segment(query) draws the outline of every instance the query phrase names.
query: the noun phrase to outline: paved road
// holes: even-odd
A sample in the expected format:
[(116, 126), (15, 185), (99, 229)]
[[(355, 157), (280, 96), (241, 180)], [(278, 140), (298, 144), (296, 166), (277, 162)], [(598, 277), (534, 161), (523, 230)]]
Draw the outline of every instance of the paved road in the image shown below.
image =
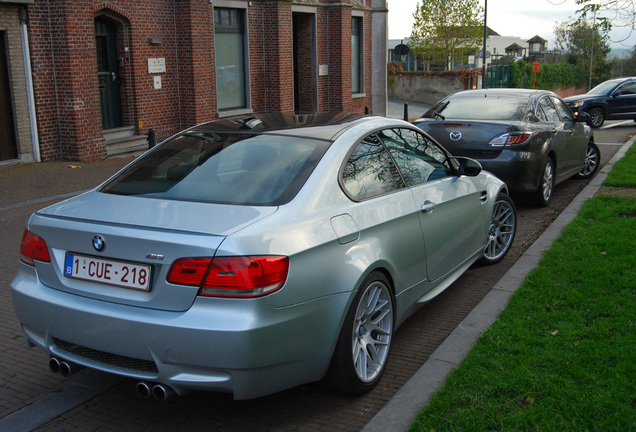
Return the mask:
[[(65, 163), (23, 165), (18, 167), (0, 167), (0, 305), (0, 430), (17, 431), (15, 424), (25, 426), (22, 430), (53, 431), (183, 431), (359, 431), (426, 360), (435, 349), (475, 306), (498, 280), (588, 182), (570, 180), (556, 188), (553, 202), (548, 209), (538, 209), (528, 206), (521, 197), (516, 197), (519, 209), (519, 231), (512, 251), (503, 263), (493, 267), (472, 268), (450, 288), (407, 321), (396, 333), (393, 349), (387, 370), (377, 388), (368, 394), (360, 397), (350, 397), (326, 392), (317, 385), (307, 385), (256, 400), (235, 402), (227, 394), (191, 393), (172, 402), (162, 404), (136, 398), (134, 391), (135, 381), (114, 379), (109, 375), (87, 370), (66, 379), (47, 370), (47, 356), (40, 350), (26, 347), (11, 305), (8, 286), (16, 271), (20, 237), (29, 215), (35, 210), (62, 198), (68, 193), (92, 187), (122, 166), (124, 161), (112, 160), (88, 165)], [(632, 122), (607, 122), (607, 128), (594, 132), (605, 163), (615, 153), (621, 143), (636, 132), (636, 125)]]

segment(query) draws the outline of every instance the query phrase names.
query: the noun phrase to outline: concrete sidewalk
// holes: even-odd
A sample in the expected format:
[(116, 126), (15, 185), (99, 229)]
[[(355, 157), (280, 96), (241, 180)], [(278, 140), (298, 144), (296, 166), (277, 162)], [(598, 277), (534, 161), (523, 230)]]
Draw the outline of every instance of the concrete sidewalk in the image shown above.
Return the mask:
[(428, 105), (419, 103), (394, 100), (388, 100), (388, 108), (387, 117), (394, 118), (404, 119), (405, 109), (405, 103), (407, 106), (407, 120), (414, 120), (422, 116), (432, 106)]

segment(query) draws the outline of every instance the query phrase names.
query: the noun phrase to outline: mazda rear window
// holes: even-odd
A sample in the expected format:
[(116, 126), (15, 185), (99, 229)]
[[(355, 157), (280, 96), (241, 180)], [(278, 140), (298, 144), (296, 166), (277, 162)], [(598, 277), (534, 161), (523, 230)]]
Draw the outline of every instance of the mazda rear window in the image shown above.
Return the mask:
[(449, 98), (439, 103), (427, 112), (423, 117), (433, 118), (440, 117), (445, 120), (454, 119), (477, 120), (523, 120), (527, 108), (528, 102), (528, 98), (498, 97), (480, 97), (476, 98), (472, 97), (467, 97)]

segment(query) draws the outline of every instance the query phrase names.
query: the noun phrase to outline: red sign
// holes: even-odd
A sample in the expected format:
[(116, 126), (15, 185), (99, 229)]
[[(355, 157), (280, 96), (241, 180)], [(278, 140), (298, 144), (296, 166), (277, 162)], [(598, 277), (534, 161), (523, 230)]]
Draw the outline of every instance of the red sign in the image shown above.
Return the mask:
[(532, 71), (536, 73), (540, 72), (540, 62), (533, 62), (532, 67)]

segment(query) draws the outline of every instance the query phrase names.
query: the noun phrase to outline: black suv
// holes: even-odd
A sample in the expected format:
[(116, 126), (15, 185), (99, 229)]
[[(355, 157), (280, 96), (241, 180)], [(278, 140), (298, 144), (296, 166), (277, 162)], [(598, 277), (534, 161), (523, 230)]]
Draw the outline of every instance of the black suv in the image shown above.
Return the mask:
[(590, 117), (588, 124), (595, 129), (602, 126), (605, 120), (626, 119), (631, 119), (636, 121), (636, 77), (612, 79), (604, 82), (595, 87), (586, 94), (568, 97), (564, 100), (574, 112), (579, 112), (583, 111), (588, 113)]

